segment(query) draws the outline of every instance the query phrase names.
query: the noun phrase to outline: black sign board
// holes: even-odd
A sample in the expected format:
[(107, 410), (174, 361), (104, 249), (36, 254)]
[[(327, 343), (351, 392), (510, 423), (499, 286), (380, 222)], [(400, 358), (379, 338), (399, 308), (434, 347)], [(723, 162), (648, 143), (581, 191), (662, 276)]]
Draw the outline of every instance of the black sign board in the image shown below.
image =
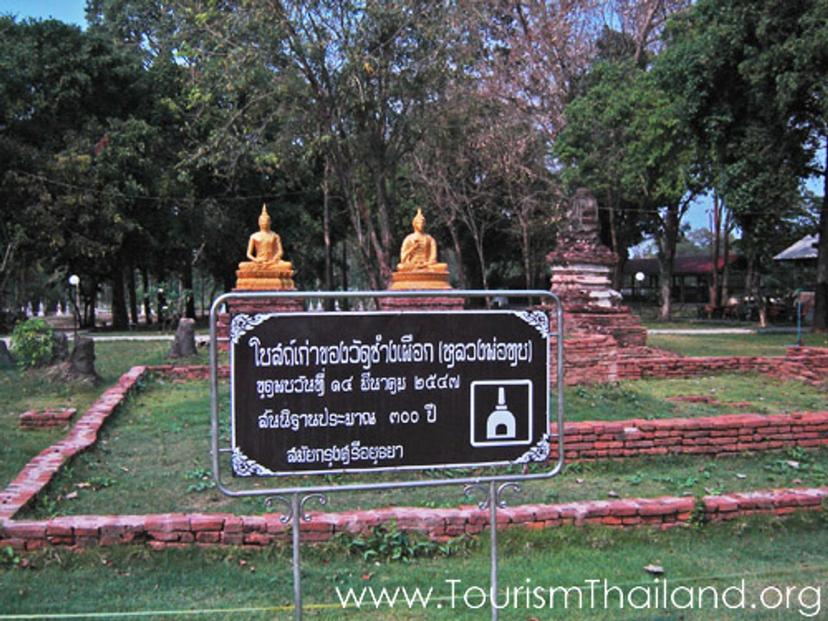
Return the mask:
[(549, 453), (549, 370), (549, 318), (543, 311), (463, 311), (410, 313), (307, 313), (235, 315), (231, 322), (232, 469), (235, 476), (266, 476), (513, 464), (547, 460)]

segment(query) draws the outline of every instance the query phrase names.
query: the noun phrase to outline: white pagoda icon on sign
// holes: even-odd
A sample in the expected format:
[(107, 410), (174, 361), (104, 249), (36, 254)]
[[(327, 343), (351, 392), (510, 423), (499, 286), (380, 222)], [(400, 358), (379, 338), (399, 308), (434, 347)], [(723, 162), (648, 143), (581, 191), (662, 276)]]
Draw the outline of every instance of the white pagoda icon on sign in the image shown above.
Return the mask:
[(498, 387), (498, 402), (493, 412), (488, 416), (486, 428), (487, 430), (487, 439), (492, 440), (513, 439), (516, 435), (516, 423), (514, 415), (509, 411), (506, 404), (504, 387)]

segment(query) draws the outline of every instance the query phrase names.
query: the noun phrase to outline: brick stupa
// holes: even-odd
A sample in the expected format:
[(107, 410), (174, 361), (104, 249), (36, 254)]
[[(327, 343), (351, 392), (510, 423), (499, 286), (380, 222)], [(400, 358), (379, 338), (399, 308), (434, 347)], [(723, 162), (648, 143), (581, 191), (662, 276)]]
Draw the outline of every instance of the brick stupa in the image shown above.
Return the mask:
[(567, 334), (611, 335), (622, 347), (646, 345), (646, 330), (628, 307), (621, 304), (622, 295), (612, 288), (610, 276), (613, 268), (618, 263), (618, 257), (600, 241), (597, 201), (588, 189), (579, 188), (570, 203), (564, 228), (558, 235), (557, 248), (546, 256), (552, 269), (551, 290), (560, 297), (563, 304)]

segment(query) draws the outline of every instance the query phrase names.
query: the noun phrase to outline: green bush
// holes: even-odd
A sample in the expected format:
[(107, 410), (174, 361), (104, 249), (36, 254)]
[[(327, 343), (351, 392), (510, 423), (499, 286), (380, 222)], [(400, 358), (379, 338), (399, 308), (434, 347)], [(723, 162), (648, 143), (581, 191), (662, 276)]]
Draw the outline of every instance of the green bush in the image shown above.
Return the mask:
[(19, 366), (23, 368), (42, 366), (50, 363), (54, 355), (54, 346), (53, 329), (44, 319), (34, 318), (18, 323), (15, 327), (12, 334), (12, 349), (17, 359)]

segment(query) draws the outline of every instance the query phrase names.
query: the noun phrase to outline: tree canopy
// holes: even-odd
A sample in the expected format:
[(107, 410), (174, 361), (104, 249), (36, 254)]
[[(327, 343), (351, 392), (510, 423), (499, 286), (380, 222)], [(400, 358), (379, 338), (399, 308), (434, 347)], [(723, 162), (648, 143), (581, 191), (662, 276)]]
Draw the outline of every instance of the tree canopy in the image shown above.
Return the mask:
[[(196, 300), (229, 288), (262, 204), (266, 201), (302, 289), (384, 288), (415, 209), (422, 206), (458, 285), (473, 287), (546, 287), (545, 255), (553, 246), (567, 196), (578, 186), (588, 186), (598, 198), (605, 242), (625, 261), (629, 249), (648, 236), (656, 240), (662, 271), (662, 318), (670, 317), (669, 284), (685, 211), (692, 197), (709, 190), (717, 197), (716, 240), (728, 239), (727, 222), (740, 230), (756, 294), (773, 252), (802, 210), (804, 181), (825, 176), (828, 46), (828, 0), (657, 0), (480, 2), (285, 0), (269, 3), (202, 0), (88, 0), (86, 30), (51, 20), (0, 19), (0, 308), (12, 314), (27, 304), (54, 304), (67, 298), (66, 275), (78, 273), (88, 323), (101, 295), (111, 304), (114, 326), (158, 318), (164, 289), (178, 312), (194, 315)], [(828, 206), (822, 193), (819, 203), (818, 326), (828, 321)]]

